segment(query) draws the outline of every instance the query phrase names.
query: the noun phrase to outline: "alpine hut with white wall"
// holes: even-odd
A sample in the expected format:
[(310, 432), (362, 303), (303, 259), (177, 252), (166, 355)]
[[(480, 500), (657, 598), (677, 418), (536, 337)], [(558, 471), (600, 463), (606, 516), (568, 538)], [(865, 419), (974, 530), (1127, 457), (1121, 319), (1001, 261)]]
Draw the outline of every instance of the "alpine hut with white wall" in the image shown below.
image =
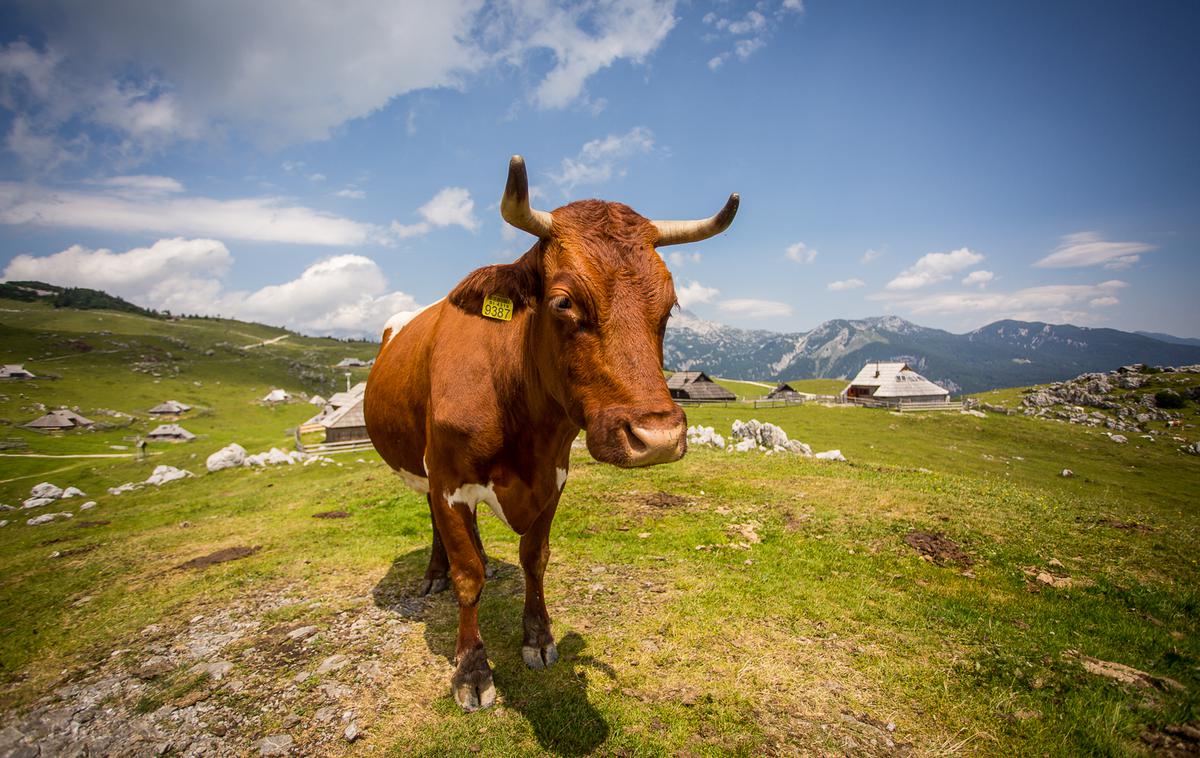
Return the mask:
[(894, 406), (905, 405), (939, 405), (949, 402), (949, 391), (937, 385), (911, 369), (905, 362), (868, 362), (840, 394), (848, 400), (865, 404)]

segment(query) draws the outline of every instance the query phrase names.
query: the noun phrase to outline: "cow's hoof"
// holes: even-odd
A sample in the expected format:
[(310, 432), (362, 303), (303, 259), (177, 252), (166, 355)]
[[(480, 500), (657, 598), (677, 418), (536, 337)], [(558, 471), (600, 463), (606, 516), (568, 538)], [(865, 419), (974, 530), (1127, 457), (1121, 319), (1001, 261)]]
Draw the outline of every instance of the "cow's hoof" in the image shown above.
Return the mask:
[(452, 694), (460, 707), (469, 712), (492, 706), (497, 698), (491, 670), (482, 647), (474, 650), (462, 659), (451, 681)]
[(559, 656), (556, 645), (552, 640), (547, 645), (539, 647), (526, 645), (522, 647), (522, 656), (525, 663), (530, 669), (540, 669), (547, 668), (557, 662)]
[(437, 577), (435, 578), (428, 578), (424, 580), (419, 591), (419, 596), (424, 596), (436, 594), (446, 591), (449, 587), (449, 579), (446, 577)]

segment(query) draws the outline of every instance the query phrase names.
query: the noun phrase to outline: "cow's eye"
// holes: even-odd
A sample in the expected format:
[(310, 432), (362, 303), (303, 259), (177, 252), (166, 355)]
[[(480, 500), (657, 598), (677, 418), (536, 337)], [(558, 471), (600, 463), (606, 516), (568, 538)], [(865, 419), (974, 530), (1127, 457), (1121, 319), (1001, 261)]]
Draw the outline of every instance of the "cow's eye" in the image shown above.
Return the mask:
[(566, 296), (558, 296), (552, 302), (552, 306), (556, 311), (564, 313), (568, 311), (572, 308), (572, 302), (570, 298)]

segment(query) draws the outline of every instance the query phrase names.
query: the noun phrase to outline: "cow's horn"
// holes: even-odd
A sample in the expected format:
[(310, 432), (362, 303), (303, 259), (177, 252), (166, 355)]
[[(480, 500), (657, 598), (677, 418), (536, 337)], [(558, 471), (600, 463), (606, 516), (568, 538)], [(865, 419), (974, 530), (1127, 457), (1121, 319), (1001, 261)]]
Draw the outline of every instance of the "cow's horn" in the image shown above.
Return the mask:
[(510, 161), (509, 173), (501, 204), (501, 214), (505, 221), (515, 227), (538, 237), (547, 237), (551, 235), (552, 217), (550, 213), (534, 209), (530, 206), (527, 174), (523, 158), (519, 155), (513, 155)]
[(738, 210), (740, 199), (738, 193), (733, 193), (720, 211), (710, 218), (698, 220), (656, 220), (652, 222), (659, 232), (656, 246), (661, 246), (701, 241), (720, 233), (730, 226)]

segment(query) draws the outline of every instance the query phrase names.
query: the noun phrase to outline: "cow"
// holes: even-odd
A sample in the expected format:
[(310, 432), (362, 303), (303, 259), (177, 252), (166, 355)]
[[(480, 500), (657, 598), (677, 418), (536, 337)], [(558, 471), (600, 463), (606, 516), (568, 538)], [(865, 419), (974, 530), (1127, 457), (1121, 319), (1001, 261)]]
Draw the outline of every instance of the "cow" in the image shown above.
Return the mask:
[(431, 557), (419, 592), (430, 595), (453, 587), (459, 606), (456, 665), (450, 684), (455, 701), (467, 712), (494, 704), (495, 689), (477, 619), (487, 560), (476, 522), (476, 505), (486, 503), (503, 523), (521, 536), (519, 552), (525, 583), (522, 660), (537, 670), (555, 664), (558, 655), (543, 594), (543, 576), (548, 562), (550, 526), (567, 479), (570, 447), (583, 429), (589, 453), (598, 461), (626, 468), (676, 462), (686, 451), (686, 416), (670, 397), (662, 371), (663, 341), (668, 319), (677, 302), (672, 277), (655, 247), (699, 241), (726, 230), (737, 212), (740, 197), (734, 193), (714, 217), (692, 221), (650, 221), (623, 204), (584, 199), (547, 212), (531, 208), (524, 159), (513, 156), (500, 208), (504, 221), (537, 237), (537, 242), (514, 263), (485, 266), (469, 274), (446, 296), (405, 322), (389, 320), (365, 390), (364, 411), (368, 433), (376, 449), (408, 486), (427, 497), (433, 529)]

